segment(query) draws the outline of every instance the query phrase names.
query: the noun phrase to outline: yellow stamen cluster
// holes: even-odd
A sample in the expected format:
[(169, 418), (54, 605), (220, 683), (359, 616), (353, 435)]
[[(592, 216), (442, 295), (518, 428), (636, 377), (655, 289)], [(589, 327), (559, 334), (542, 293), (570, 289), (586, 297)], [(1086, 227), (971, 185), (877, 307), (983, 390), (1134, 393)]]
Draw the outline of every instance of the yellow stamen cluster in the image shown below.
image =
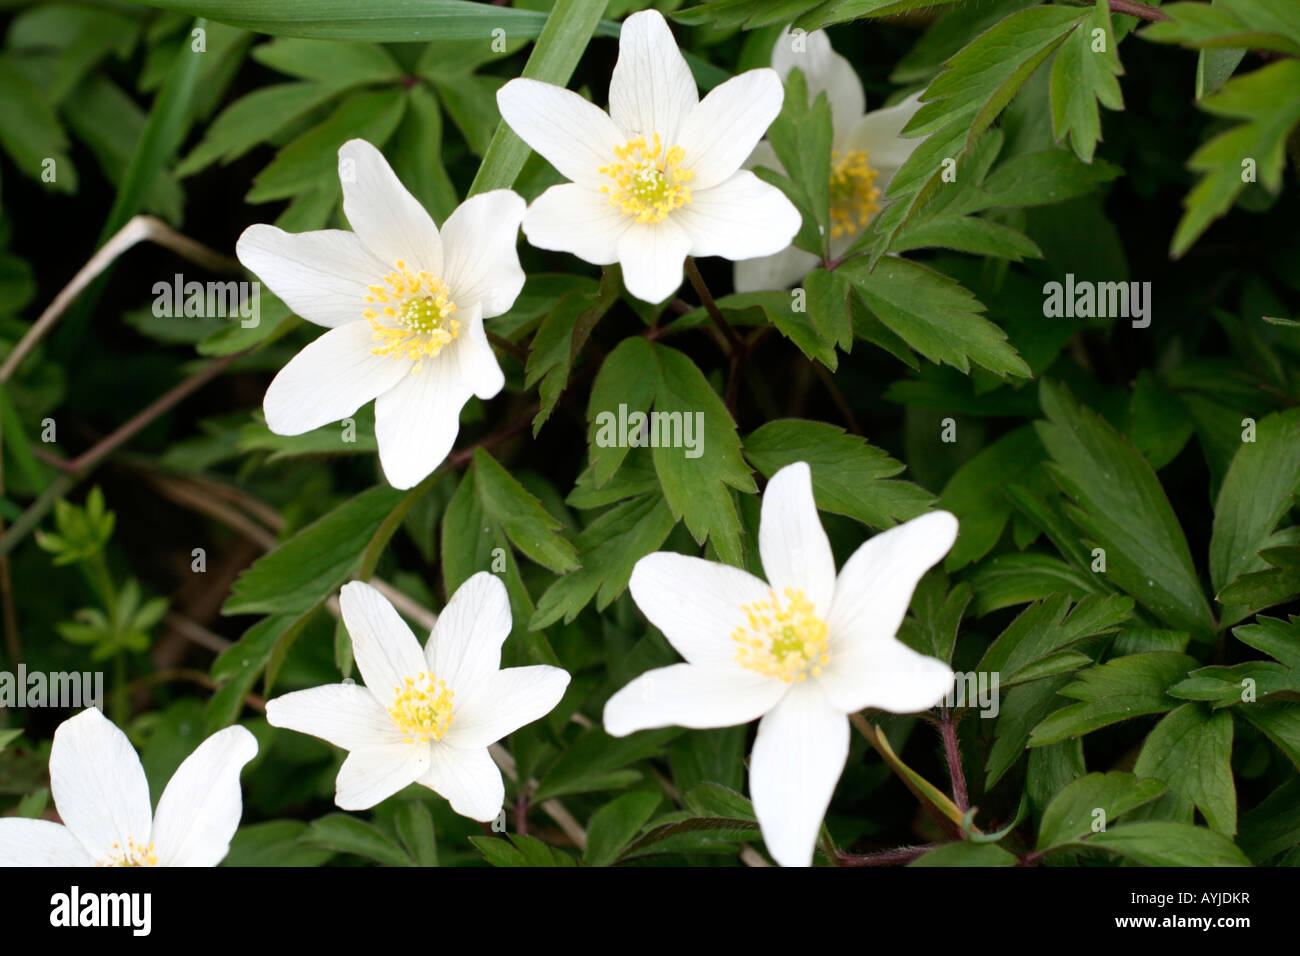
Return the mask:
[(454, 692), (448, 689), (443, 681), (437, 680), (432, 673), (423, 672), (413, 677), (407, 677), (403, 684), (394, 688), (394, 702), (388, 709), (388, 713), (394, 724), (402, 733), (406, 743), (425, 742), (442, 739), (453, 719), (453, 704)]
[(856, 234), (866, 226), (874, 214), (880, 210), (880, 190), (874, 184), (879, 172), (868, 163), (867, 150), (852, 150), (841, 156), (838, 151), (832, 151), (832, 165), (830, 181), (830, 211), (832, 238)]
[(457, 307), (450, 299), (448, 286), (438, 278), (423, 270), (416, 272), (407, 269), (405, 262), (398, 259), (396, 269), (384, 276), (384, 285), (371, 285), (365, 301), (374, 304), (362, 312), (370, 324), (377, 345), (370, 351), (374, 354), (414, 360), (413, 374), (419, 372), (425, 358), (434, 357), (459, 334), (460, 322), (451, 318)]
[(608, 196), (608, 201), (626, 215), (634, 216), (638, 223), (660, 222), (672, 211), (691, 202), (691, 193), (687, 183), (694, 178), (694, 172), (680, 168), (686, 152), (678, 145), (665, 150), (657, 132), (650, 146), (644, 136), (631, 140), (623, 146), (615, 148), (617, 162), (598, 168), (600, 173), (612, 178), (614, 185), (601, 186), (600, 191)]
[(99, 867), (132, 867), (157, 866), (157, 859), (154, 844), (142, 845), (137, 843), (129, 837), (124, 850), (116, 840), (111, 845), (107, 858), (95, 865)]
[(817, 676), (828, 661), (827, 640), (827, 624), (816, 615), (814, 606), (801, 589), (786, 588), (780, 596), (772, 589), (765, 598), (741, 607), (748, 624), (736, 627), (731, 636), (736, 646), (735, 660), (743, 667), (786, 682), (803, 681), (810, 675)]

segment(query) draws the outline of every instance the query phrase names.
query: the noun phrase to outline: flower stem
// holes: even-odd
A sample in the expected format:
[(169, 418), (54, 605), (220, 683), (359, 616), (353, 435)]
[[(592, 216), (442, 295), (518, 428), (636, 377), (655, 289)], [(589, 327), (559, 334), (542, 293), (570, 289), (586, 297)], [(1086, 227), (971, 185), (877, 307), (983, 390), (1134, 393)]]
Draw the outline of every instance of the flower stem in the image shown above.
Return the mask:
[(1108, 0), (1111, 13), (1132, 15), (1141, 19), (1154, 22), (1168, 20), (1168, 15), (1158, 9), (1134, 0)]
[(954, 801), (958, 809), (964, 812), (969, 809), (969, 803), (967, 787), (962, 766), (959, 744), (956, 733), (956, 724), (949, 709), (944, 706), (941, 710), (940, 729), (953, 788)]
[(955, 836), (965, 838), (962, 825), (965, 814), (942, 792), (901, 761), (879, 728), (873, 726), (860, 714), (852, 714), (849, 719), (853, 725), (876, 750), (904, 784), (920, 802), (934, 813), (944, 827)]
[(693, 258), (688, 256), (684, 264), (685, 272), (706, 310), (720, 330), (731, 348), (733, 355), (743, 355), (747, 348), (743, 341), (723, 315), (701, 275)]
[(839, 865), (849, 867), (862, 867), (906, 865), (940, 844), (927, 844), (913, 847), (899, 847), (895, 849), (866, 854), (839, 853)]

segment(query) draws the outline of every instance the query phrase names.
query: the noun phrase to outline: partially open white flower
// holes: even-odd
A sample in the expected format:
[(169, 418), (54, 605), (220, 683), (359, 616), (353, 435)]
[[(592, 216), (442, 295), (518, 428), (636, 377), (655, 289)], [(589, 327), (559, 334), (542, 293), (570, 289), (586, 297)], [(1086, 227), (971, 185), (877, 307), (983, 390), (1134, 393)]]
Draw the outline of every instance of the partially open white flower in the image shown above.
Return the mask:
[(664, 300), (681, 285), (685, 256), (743, 259), (770, 254), (788, 245), (800, 226), (799, 212), (782, 193), (740, 166), (779, 113), (784, 96), (780, 79), (772, 69), (754, 69), (724, 82), (700, 101), (694, 79), (660, 12), (649, 10), (630, 15), (622, 25), (619, 57), (610, 82), (608, 115), (572, 91), (527, 79), (512, 79), (497, 92), (501, 116), (520, 137), (571, 182), (548, 189), (527, 209), (522, 228), (531, 245), (570, 253), (596, 265), (621, 264), (626, 288), (635, 296), (650, 303)]
[(52, 795), (63, 825), (44, 820), (0, 819), (0, 866), (215, 866), (225, 857), (242, 814), (239, 772), (257, 754), (257, 741), (247, 729), (234, 725), (212, 735), (182, 762), (166, 786), (153, 813), (144, 768), (125, 734), (93, 707), (63, 722), (56, 730), (49, 763)]
[[(830, 253), (835, 259), (848, 250), (882, 207), (882, 198), (893, 176), (923, 140), (919, 138), (903, 139), (899, 133), (921, 106), (919, 92), (891, 107), (865, 113), (865, 96), (860, 79), (848, 60), (833, 50), (824, 31), (793, 35), (786, 29), (773, 48), (772, 65), (783, 81), (796, 68), (804, 74), (810, 103), (825, 91), (832, 119), (831, 220)], [(791, 245), (779, 253), (738, 263), (734, 271), (735, 288), (742, 292), (785, 288), (793, 285), (821, 263), (817, 256)], [(769, 142), (760, 142), (745, 166), (784, 170)]]
[(375, 398), (376, 438), (384, 473), (394, 488), (411, 488), (434, 470), (449, 453), (458, 432), (460, 411), (471, 395), (489, 399), (502, 389), (505, 379), (484, 333), (483, 321), (509, 310), (525, 282), (515, 246), (525, 204), (512, 190), (496, 190), (473, 196), (452, 212), (439, 232), (427, 210), (403, 187), (381, 153), (364, 140), (350, 140), (338, 150), (344, 212), (354, 231), (328, 230), (292, 234), (263, 223), (246, 228), (237, 244), (237, 257), (302, 318), (330, 329), (292, 359), (274, 379), (263, 401), (267, 426), (277, 434), (296, 435), (348, 417)]
[(958, 521), (949, 512), (933, 512), (877, 535), (858, 548), (837, 576), (832, 552), (815, 507), (809, 465), (800, 461), (776, 472), (763, 494), (758, 544), (768, 583), (741, 569), (681, 554), (657, 552), (639, 560), (630, 579), (630, 590), (639, 608), (687, 661), (644, 673), (610, 698), (604, 712), (604, 728), (615, 737), (668, 724), (699, 729), (733, 726), (762, 718), (750, 762), (750, 793), (767, 847), (781, 865), (810, 865), (820, 825), (848, 755), (849, 715), (869, 706), (900, 714), (921, 711), (938, 703), (953, 685), (954, 674), (944, 662), (915, 652), (895, 638), (918, 580), (953, 546)]
[(349, 751), (336, 780), (336, 804), (344, 810), (366, 810), (415, 782), (445, 796), (457, 813), (483, 822), (495, 819), (503, 807), (505, 785), (487, 747), (510, 733), (550, 712), (558, 704), (571, 677), (564, 669), (543, 665), (500, 669), (501, 647), (512, 627), (506, 588), (496, 576), (483, 571), (469, 578), (454, 594), (438, 619), (424, 650), (388, 600), (368, 584), (354, 581), (341, 588), (341, 612), (352, 641), (356, 665), (367, 685), (348, 682), (297, 691), (267, 702), (269, 724), (310, 734)]

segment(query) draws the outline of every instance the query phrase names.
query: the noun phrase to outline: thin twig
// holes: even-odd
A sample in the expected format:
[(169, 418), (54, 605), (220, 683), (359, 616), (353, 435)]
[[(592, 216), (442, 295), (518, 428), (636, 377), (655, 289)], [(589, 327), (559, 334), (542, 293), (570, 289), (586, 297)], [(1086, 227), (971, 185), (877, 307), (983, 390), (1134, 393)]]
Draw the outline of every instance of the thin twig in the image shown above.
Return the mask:
[(899, 847), (895, 849), (866, 854), (854, 854), (842, 852), (838, 854), (839, 865), (850, 867), (865, 867), (906, 865), (940, 844), (927, 844), (919, 846)]
[(1109, 0), (1110, 12), (1131, 15), (1150, 22), (1163, 21), (1170, 19), (1168, 15), (1156, 8), (1131, 0)]
[(969, 808), (969, 802), (966, 782), (962, 765), (959, 744), (956, 733), (956, 724), (948, 707), (942, 707), (939, 725), (953, 787), (954, 803), (964, 814)]

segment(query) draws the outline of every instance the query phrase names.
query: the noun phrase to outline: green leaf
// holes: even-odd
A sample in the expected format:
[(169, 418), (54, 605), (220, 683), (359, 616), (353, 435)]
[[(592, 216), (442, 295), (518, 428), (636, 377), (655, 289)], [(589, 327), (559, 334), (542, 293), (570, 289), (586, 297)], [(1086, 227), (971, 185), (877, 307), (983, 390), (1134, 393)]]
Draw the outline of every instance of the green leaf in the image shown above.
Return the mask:
[(830, 218), (830, 176), (833, 133), (829, 103), (825, 92), (810, 100), (803, 71), (796, 69), (785, 80), (786, 91), (781, 112), (767, 132), (767, 137), (788, 178), (787, 194), (804, 215), (800, 230), (794, 241), (797, 246), (822, 257), (826, 256), (832, 232)]
[(251, 53), (253, 59), (270, 68), (298, 78), (334, 85), (342, 84), (353, 85), (374, 84), (402, 79), (403, 71), (386, 49), (373, 43), (337, 40), (325, 41), (284, 37), (254, 47)]
[(1142, 31), (1142, 38), (1156, 42), (1175, 43), (1188, 47), (1213, 50), (1254, 48), (1273, 51), (1293, 56), (1300, 56), (1300, 20), (1295, 5), (1287, 0), (1216, 0), (1213, 4), (1185, 2), (1166, 4), (1160, 8), (1168, 19), (1148, 26)]
[(998, 674), (1000, 688), (1047, 675), (1034, 668), (1064, 649), (1087, 638), (1112, 632), (1129, 617), (1133, 607), (1132, 599), (1118, 595), (1086, 597), (1071, 609), (1070, 595), (1058, 594), (1032, 605), (1020, 614), (987, 650), (976, 670)]
[(352, 498), (301, 530), (270, 553), (259, 559), (235, 581), (222, 611), (226, 615), (256, 613), (286, 614), (305, 611), (338, 589), (359, 566), (366, 544), (389, 513), (400, 503), (405, 494), (385, 485), (375, 487)]
[(1237, 843), (1256, 865), (1264, 864), (1272, 858), (1300, 844), (1300, 778), (1294, 778), (1277, 789), (1252, 810), (1241, 818)]
[(1249, 860), (1231, 840), (1210, 830), (1178, 822), (1153, 821), (1129, 824), (1076, 841), (1076, 845), (1091, 848), (1101, 848), (1146, 866), (1249, 866)]
[(620, 290), (619, 275), (617, 269), (605, 268), (599, 288), (591, 290), (582, 286), (563, 296), (545, 316), (532, 340), (526, 367), (525, 388), (531, 388), (541, 380), (539, 391), (540, 406), (532, 424), (534, 438), (553, 411), (567, 382), (572, 366), (597, 323), (619, 299)]
[(230, 850), (220, 865), (228, 867), (290, 866), (299, 867), (314, 867), (323, 865), (334, 856), (334, 850), (320, 849), (302, 844), (300, 840), (308, 830), (308, 824), (294, 820), (274, 820), (240, 827), (231, 841)]
[(1236, 712), (1265, 734), (1296, 766), (1300, 769), (1300, 704), (1279, 702), (1258, 702), (1236, 708)]
[(1152, 467), (1135, 447), (1093, 411), (1076, 403), (1065, 388), (1043, 381), (1039, 396), (1049, 421), (1037, 423), (1039, 437), (1053, 459), (1049, 471), (1071, 502), (1065, 510), (1091, 544), (1105, 549), (1107, 578), (1175, 629), (1187, 630), (1206, 641), (1215, 633), (1214, 620), (1194, 568), (1186, 539)]
[(1017, 858), (1011, 853), (993, 844), (961, 841), (942, 845), (929, 851), (907, 865), (913, 867), (995, 867), (1016, 866)]
[(485, 513), (500, 525), (516, 548), (535, 562), (560, 575), (578, 567), (577, 554), (572, 544), (556, 533), (563, 525), (546, 511), (538, 500), (531, 494), (481, 447), (476, 447), (473, 454), (475, 485)]
[(1039, 851), (1075, 842), (1099, 825), (1108, 828), (1113, 820), (1161, 795), (1166, 786), (1158, 780), (1144, 780), (1129, 772), (1090, 773), (1074, 781), (1061, 790), (1044, 811), (1036, 846)]
[(641, 778), (639, 772), (621, 769), (629, 764), (659, 754), (665, 744), (682, 733), (681, 728), (670, 727), (639, 732), (622, 738), (611, 737), (598, 727), (587, 730), (562, 754), (541, 778), (533, 799), (537, 802), (567, 794), (609, 789), (620, 789)]
[[(567, 84), (593, 33), (597, 28), (607, 0), (556, 0), (521, 75), (526, 78), (561, 86)], [(531, 150), (502, 120), (497, 128), (484, 154), (482, 163), (469, 190), (469, 195), (513, 185)], [(478, 25), (474, 35), (482, 40), (489, 36), (492, 28), (502, 26), (499, 7), (488, 8), (478, 4), (465, 4), (479, 8), (479, 12), (493, 21), (489, 26)], [(516, 16), (524, 11), (511, 11)]]
[(1227, 213), (1245, 186), (1247, 163), (1264, 188), (1275, 194), (1280, 191), (1285, 164), (1287, 139), (1300, 120), (1300, 60), (1287, 58), (1228, 81), (1220, 91), (1199, 101), (1201, 108), (1219, 117), (1243, 121), (1202, 145), (1188, 160), (1188, 167), (1205, 175), (1184, 200), (1186, 210), (1171, 240), (1170, 251), (1175, 258), (1185, 254), (1215, 219)]
[(307, 846), (324, 848), (363, 857), (388, 866), (408, 867), (413, 865), (412, 859), (397, 843), (376, 827), (359, 819), (337, 812), (312, 821), (307, 830), (300, 838), (300, 842)]
[(1100, 136), (1100, 122), (1098, 102), (1113, 110), (1123, 109), (1124, 105), (1120, 86), (1116, 78), (1123, 73), (1118, 56), (1118, 42), (1112, 25), (1108, 0), (1097, 0), (1091, 15), (1078, 26), (1061, 46), (1052, 67), (1050, 88), (1054, 137), (1059, 142), (1068, 137), (1077, 155), (1085, 162), (1091, 162)]
[(431, 867), (438, 865), (437, 845), (433, 820), (427, 806), (422, 801), (406, 801), (401, 804), (396, 813), (395, 825), (403, 844), (417, 866)]
[(0, 56), (0, 95), (6, 104), (6, 109), (0, 112), (0, 142), (16, 166), (25, 176), (44, 183), (45, 160), (54, 160), (54, 178), (47, 187), (70, 194), (77, 189), (77, 173), (67, 154), (69, 143), (52, 106), (8, 55)]
[(958, 282), (927, 267), (905, 259), (892, 257), (870, 272), (866, 258), (849, 260), (837, 270), (844, 273), (871, 314), (913, 348), (934, 362), (949, 364), (963, 372), (969, 372), (971, 360), (998, 375), (1030, 376), (1030, 369), (1008, 343), (1006, 335), (1000, 328), (979, 315), (985, 307)]
[[(1258, 422), (1254, 442), (1242, 442), (1227, 471), (1216, 502), (1213, 532), (1210, 544), (1210, 572), (1212, 585), (1218, 593), (1246, 573), (1262, 570), (1269, 565), (1259, 554), (1279, 521), (1292, 508), (1300, 481), (1300, 408), (1266, 416)], [(1247, 608), (1229, 608), (1224, 611), (1225, 624), (1245, 616)]]
[(999, 609), (1046, 598), (1058, 594), (1077, 600), (1087, 595), (1103, 593), (1089, 575), (1076, 570), (1058, 559), (1044, 555), (1026, 553), (1001, 555), (988, 560), (978, 567), (968, 579), (975, 591), (974, 614), (979, 617)]
[(16, 729), (8, 729), (0, 730), (0, 753), (2, 753), (8, 744), (12, 742), (22, 735), (23, 731), (20, 727)]
[(744, 454), (753, 466), (768, 479), (783, 467), (797, 461), (807, 462), (811, 467), (814, 493), (818, 508), (857, 519), (870, 527), (884, 529), (924, 513), (934, 502), (933, 497), (914, 484), (892, 478), (905, 467), (858, 436), (850, 435), (840, 428), (826, 423), (795, 419), (770, 421), (745, 438)]
[(621, 851), (631, 842), (650, 819), (662, 799), (659, 793), (651, 791), (636, 791), (616, 798), (594, 813), (589, 823), (587, 846), (583, 856), (583, 864), (590, 866), (608, 866), (616, 861)]
[(944, 488), (939, 503), (940, 507), (955, 514), (961, 523), (961, 535), (945, 560), (944, 566), (951, 573), (983, 557), (997, 544), (1014, 510), (1005, 490), (1027, 473), (1038, 470), (1045, 454), (1033, 428), (1023, 425), (985, 447), (958, 468)]
[(1146, 714), (1162, 713), (1178, 706), (1180, 702), (1168, 695), (1167, 689), (1185, 676), (1195, 662), (1193, 658), (1173, 652), (1153, 652), (1125, 656), (1079, 672), (1077, 681), (1063, 688), (1059, 694), (1079, 702), (1058, 710), (1034, 727), (1029, 742), (1030, 747), (1043, 746), (1073, 737), (1078, 737), (1105, 726)]
[(1139, 816), (1193, 823), (1195, 809), (1199, 809), (1212, 829), (1229, 837), (1236, 832), (1237, 804), (1231, 765), (1233, 733), (1232, 716), (1226, 711), (1213, 712), (1195, 704), (1185, 704), (1166, 715), (1149, 734), (1134, 766), (1134, 771), (1139, 777), (1159, 779), (1167, 785), (1169, 792)]

